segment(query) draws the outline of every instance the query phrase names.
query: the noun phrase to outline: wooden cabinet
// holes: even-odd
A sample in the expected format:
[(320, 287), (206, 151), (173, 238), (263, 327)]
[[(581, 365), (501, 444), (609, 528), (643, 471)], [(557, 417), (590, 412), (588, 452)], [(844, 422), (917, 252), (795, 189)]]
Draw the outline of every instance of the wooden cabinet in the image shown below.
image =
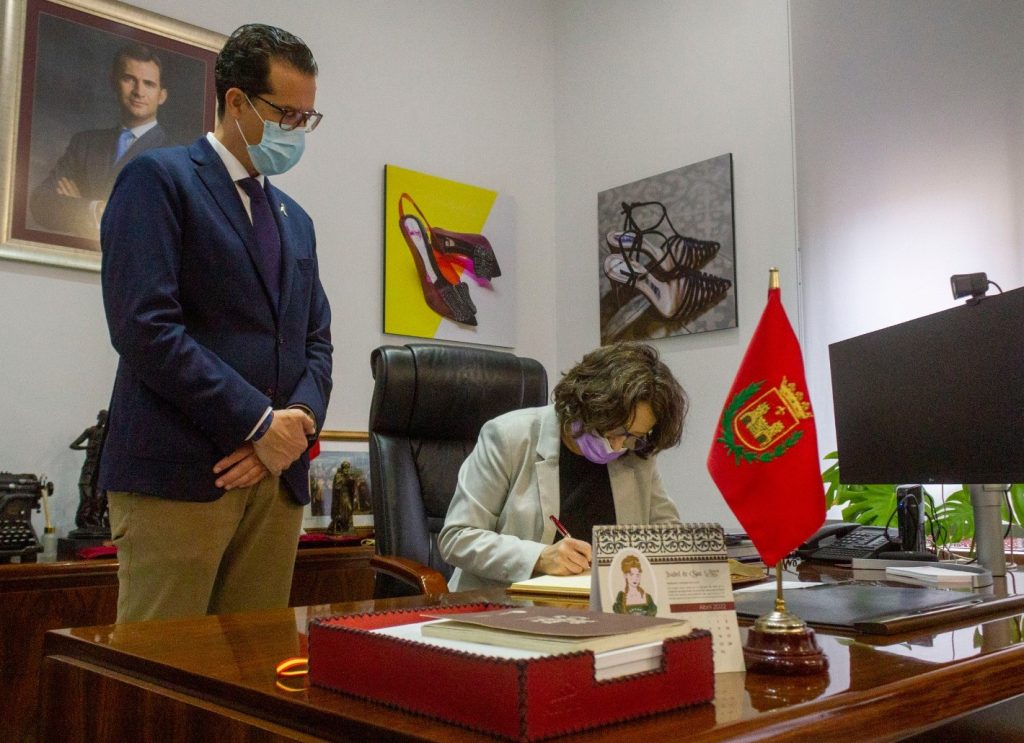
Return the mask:
[[(109, 624), (115, 621), (117, 593), (117, 560), (102, 560), (0, 565), (0, 739), (14, 743), (35, 740), (40, 668), (42, 658), (44, 633), (51, 629)], [(289, 606), (303, 606), (370, 599), (373, 595), (374, 574), (368, 562), (374, 553), (373, 546), (302, 548), (297, 555)]]

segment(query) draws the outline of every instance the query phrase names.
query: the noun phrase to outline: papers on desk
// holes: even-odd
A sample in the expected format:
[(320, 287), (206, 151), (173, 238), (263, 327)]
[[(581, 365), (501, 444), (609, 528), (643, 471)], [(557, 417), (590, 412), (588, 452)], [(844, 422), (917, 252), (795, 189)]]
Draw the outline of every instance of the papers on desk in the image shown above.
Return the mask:
[(921, 585), (928, 585), (940, 588), (973, 588), (976, 575), (968, 572), (946, 568), (939, 566), (920, 566), (898, 567), (890, 566), (885, 568), (886, 578), (889, 579), (909, 582)]
[[(776, 582), (766, 582), (751, 586), (734, 589), (734, 593), (746, 593), (770, 591), (774, 592), (777, 588)], [(823, 584), (818, 582), (784, 581), (782, 587), (784, 591), (814, 587)]]

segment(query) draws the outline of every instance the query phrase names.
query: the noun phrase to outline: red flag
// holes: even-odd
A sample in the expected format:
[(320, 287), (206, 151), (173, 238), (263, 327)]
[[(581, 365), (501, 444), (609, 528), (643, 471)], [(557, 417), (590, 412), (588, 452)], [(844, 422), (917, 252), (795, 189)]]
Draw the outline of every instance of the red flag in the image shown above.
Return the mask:
[(728, 395), (707, 460), (709, 473), (766, 564), (774, 566), (821, 526), (825, 518), (825, 503), (813, 414), (808, 397), (800, 347), (781, 302), (779, 288), (769, 288), (767, 304)]

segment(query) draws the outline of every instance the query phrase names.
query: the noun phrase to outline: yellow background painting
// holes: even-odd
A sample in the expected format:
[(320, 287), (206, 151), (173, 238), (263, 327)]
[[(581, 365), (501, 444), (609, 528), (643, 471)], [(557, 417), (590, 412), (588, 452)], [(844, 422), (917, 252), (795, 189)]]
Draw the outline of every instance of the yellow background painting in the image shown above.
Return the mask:
[[(499, 198), (499, 192), (389, 165), (385, 168), (385, 245), (384, 332), (417, 337), (458, 340), (496, 345), (514, 346), (514, 337), (509, 337), (508, 323), (499, 323), (499, 317), (509, 310), (514, 310), (513, 293), (514, 260), (509, 200)], [(472, 327), (444, 318), (427, 304), (415, 259), (400, 226), (400, 201), (406, 215), (414, 215), (422, 221), (427, 232), (432, 228), (486, 236), (501, 266), (501, 274), (484, 286), (476, 282), (458, 265), (439, 264), (441, 272), (451, 283), (464, 282), (477, 309), (477, 326)], [(428, 265), (428, 282), (436, 277)]]

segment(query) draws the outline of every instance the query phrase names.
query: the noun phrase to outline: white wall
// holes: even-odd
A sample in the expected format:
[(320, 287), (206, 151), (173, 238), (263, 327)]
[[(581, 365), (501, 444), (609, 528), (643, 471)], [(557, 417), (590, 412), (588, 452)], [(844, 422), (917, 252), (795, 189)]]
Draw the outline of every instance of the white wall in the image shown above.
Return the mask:
[[(397, 1), (324, 0), (212, 3), (195, 0), (135, 0), (141, 7), (226, 34), (244, 22), (260, 21), (284, 27), (306, 39), (321, 66), (316, 107), (325, 113), (324, 123), (308, 138), (305, 159), (294, 171), (275, 180), (305, 206), (316, 222), (322, 277), (333, 308), (335, 388), (327, 420), (328, 428), (365, 431), (372, 387), (368, 356), (375, 346), (411, 340), (382, 334), (382, 273), (383, 167), (389, 163), (511, 194), (517, 205), (517, 271), (520, 281), (517, 308), (518, 353), (538, 358), (549, 370), (555, 369), (555, 274), (552, 261), (555, 211), (553, 22), (551, 3), (536, 0), (496, 3), (465, 0)], [(108, 403), (116, 362), (104, 325), (98, 274), (0, 260), (0, 469), (48, 475), (57, 488), (53, 503), (60, 534), (73, 527), (78, 500), (77, 482), (84, 454), (66, 448)]]
[(689, 393), (692, 406), (681, 448), (659, 455), (660, 470), (685, 519), (737, 524), (707, 473), (705, 462), (718, 418), (742, 356), (765, 303), (769, 267), (780, 267), (784, 302), (794, 327), (798, 321), (797, 282), (787, 5), (783, 0), (637, 0), (565, 0), (555, 3), (557, 30), (556, 143), (557, 200), (556, 267), (560, 280), (557, 299), (558, 369), (565, 370), (599, 342), (598, 311), (597, 193), (603, 190), (728, 152), (733, 153), (739, 328), (660, 340), (654, 343)]
[[(317, 106), (328, 114), (300, 167), (278, 181), (304, 204), (317, 222), (323, 277), (335, 311), (335, 392), (328, 418), (329, 428), (364, 429), (372, 386), (367, 359), (374, 346), (408, 340), (381, 334), (382, 174), (386, 162), (499, 190), (517, 199), (518, 353), (539, 358), (552, 380), (598, 343), (596, 199), (598, 191), (724, 153), (733, 153), (740, 328), (656, 342), (690, 393), (693, 408), (682, 447), (662, 456), (662, 474), (687, 519), (735, 523), (703, 466), (715, 423), (764, 301), (769, 266), (781, 268), (784, 304), (802, 338), (823, 453), (833, 441), (826, 348), (829, 342), (951, 305), (947, 276), (981, 269), (1008, 288), (1022, 284), (1024, 66), (1021, 62), (1022, 3), (987, 0), (793, 1), (796, 153), (790, 87), (789, 2), (782, 0), (522, 0), (501, 3), (476, 0), (307, 0), (296, 2), (201, 3), (197, 0), (137, 0), (142, 7), (225, 33), (253, 19), (281, 25), (306, 38), (321, 64)], [(66, 448), (107, 403), (115, 362), (103, 323), (97, 274), (0, 260), (0, 469), (48, 474), (58, 485), (55, 508), (62, 531), (72, 526), (82, 454)], [(798, 277), (794, 158), (799, 181), (803, 295)]]
[[(1024, 3), (999, 0), (794, 0), (792, 7), (794, 101), (800, 247), (804, 278), (805, 322), (804, 349), (822, 454), (835, 449), (827, 344), (954, 306), (948, 278), (953, 274), (984, 271), (1006, 291), (1024, 284), (1024, 147)], [(921, 363), (942, 363), (942, 359), (923, 359)]]

